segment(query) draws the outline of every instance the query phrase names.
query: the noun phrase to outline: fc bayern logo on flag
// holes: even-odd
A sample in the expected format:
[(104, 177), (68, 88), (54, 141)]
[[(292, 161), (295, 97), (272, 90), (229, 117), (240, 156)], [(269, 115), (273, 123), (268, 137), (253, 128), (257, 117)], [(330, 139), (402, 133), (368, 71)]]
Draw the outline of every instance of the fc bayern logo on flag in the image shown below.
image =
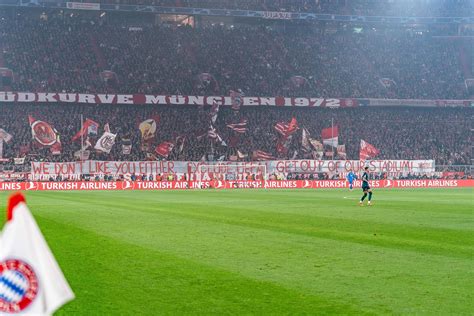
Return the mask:
[(0, 262), (0, 312), (15, 313), (20, 312), (27, 308), (37, 296), (39, 287), (38, 286), (38, 279), (32, 267), (23, 261), (13, 259)]

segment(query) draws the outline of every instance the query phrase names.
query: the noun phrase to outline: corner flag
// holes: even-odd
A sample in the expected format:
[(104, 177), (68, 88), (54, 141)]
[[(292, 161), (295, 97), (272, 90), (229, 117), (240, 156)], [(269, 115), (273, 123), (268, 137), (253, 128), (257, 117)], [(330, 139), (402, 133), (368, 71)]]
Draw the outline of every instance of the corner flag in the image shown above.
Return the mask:
[(35, 220), (26, 205), (24, 197), (20, 192), (10, 197), (7, 212), (7, 222), (0, 236), (0, 314), (50, 315), (67, 302), (74, 299), (74, 295), (44, 238)]

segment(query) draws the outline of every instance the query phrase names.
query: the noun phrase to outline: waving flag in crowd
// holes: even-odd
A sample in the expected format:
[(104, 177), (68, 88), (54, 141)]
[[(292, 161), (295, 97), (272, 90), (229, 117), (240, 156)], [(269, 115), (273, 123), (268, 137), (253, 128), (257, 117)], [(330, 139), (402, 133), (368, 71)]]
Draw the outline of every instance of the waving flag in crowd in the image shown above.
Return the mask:
[(307, 129), (303, 127), (302, 132), (302, 138), (301, 142), (303, 150), (303, 151), (307, 152), (311, 152), (312, 148), (310, 140), (310, 135)]
[(89, 149), (87, 148), (92, 147), (92, 145), (89, 139), (89, 136), (87, 136), (82, 145), (80, 150), (74, 152), (74, 158), (77, 160), (88, 160), (90, 155), (90, 151), (86, 149)]
[(289, 123), (283, 122), (278, 122), (274, 127), (277, 132), (281, 135), (285, 137), (287, 137), (293, 134), (298, 128), (298, 126), (296, 118), (293, 117), (290, 121)]
[(149, 119), (142, 121), (139, 125), (139, 129), (141, 133), (142, 139), (143, 141), (147, 141), (154, 138), (157, 128), (157, 124), (155, 120), (153, 119)]
[(10, 197), (7, 213), (7, 221), (0, 236), (0, 314), (51, 315), (60, 307), (75, 297), (71, 289), (25, 202), (24, 196), (18, 193)]
[(274, 127), (277, 132), (281, 135), (285, 135), (286, 131), (288, 127), (288, 124), (284, 122), (278, 122)]
[(313, 158), (316, 159), (321, 159), (324, 154), (324, 148), (323, 144), (319, 141), (313, 138), (311, 138), (310, 134), (306, 128), (303, 128), (302, 135), (302, 139), (301, 141), (303, 152), (310, 153), (312, 153)]
[(175, 142), (177, 148), (177, 152), (179, 153), (183, 152), (184, 148), (185, 140), (186, 140), (186, 136), (182, 135), (176, 137)]
[(277, 123), (274, 128), (281, 135), (276, 145), (276, 149), (278, 153), (282, 155), (286, 155), (288, 153), (288, 149), (292, 139), (292, 135), (295, 133), (298, 128), (297, 120), (294, 116), (290, 121), (289, 123), (281, 122)]
[(80, 131), (78, 131), (72, 139), (72, 141), (75, 141), (79, 139), (83, 136), (91, 135), (97, 135), (98, 131), (99, 125), (98, 123), (90, 119), (86, 119), (84, 122)]
[(170, 154), (174, 147), (174, 145), (173, 143), (169, 141), (166, 141), (161, 143), (156, 147), (155, 152), (160, 156), (166, 158), (168, 158), (169, 154)]
[(7, 132), (3, 129), (0, 128), (0, 159), (4, 158), (3, 157), (3, 143), (7, 143), (12, 140), (13, 137)]
[(361, 140), (360, 145), (360, 160), (365, 160), (373, 158), (377, 156), (380, 152), (376, 147), (367, 142), (363, 140)]
[(231, 129), (235, 132), (239, 134), (243, 134), (247, 132), (248, 130), (247, 126), (248, 120), (244, 119), (239, 123), (230, 124), (226, 125), (226, 126)]
[(345, 159), (347, 158), (345, 145), (338, 145), (337, 148), (337, 154), (341, 159)]
[(2, 141), (6, 143), (10, 142), (12, 139), (13, 138), (12, 135), (5, 131), (4, 129), (0, 128), (0, 141)]
[(286, 138), (282, 137), (277, 142), (276, 149), (278, 153), (282, 155), (286, 155), (288, 153), (289, 145), (291, 140), (291, 136), (290, 138)]
[(257, 150), (253, 152), (252, 157), (253, 160), (260, 161), (274, 160), (275, 159), (271, 154), (260, 150)]
[(102, 152), (106, 153), (110, 153), (110, 152), (112, 148), (115, 143), (115, 139), (117, 135), (110, 132), (110, 127), (108, 122), (104, 126), (104, 132), (95, 145), (94, 148), (95, 149)]
[(39, 145), (45, 146), (50, 146), (57, 142), (57, 133), (53, 127), (49, 123), (42, 121), (34, 119), (31, 115), (28, 116), (33, 138)]
[(323, 129), (321, 134), (323, 142), (323, 144), (328, 145), (333, 147), (337, 147), (338, 143), (338, 134), (339, 136), (338, 130), (338, 126), (334, 126), (332, 127)]

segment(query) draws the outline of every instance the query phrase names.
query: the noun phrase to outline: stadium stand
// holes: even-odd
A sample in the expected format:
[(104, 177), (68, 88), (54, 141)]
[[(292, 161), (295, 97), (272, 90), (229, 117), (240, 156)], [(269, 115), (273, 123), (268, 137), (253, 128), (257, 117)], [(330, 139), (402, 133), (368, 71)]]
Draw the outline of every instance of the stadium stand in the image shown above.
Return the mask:
[[(359, 139), (364, 139), (381, 150), (380, 159), (435, 159), (439, 165), (463, 165), (470, 164), (470, 127), (473, 117), (473, 110), (458, 108), (449, 109), (382, 108), (326, 109), (266, 109), (249, 107), (242, 109), (238, 115), (228, 108), (221, 109), (216, 124), (217, 133), (228, 142), (227, 146), (216, 146), (216, 157), (224, 155), (226, 159), (238, 149), (245, 155), (259, 149), (268, 152), (278, 157), (275, 146), (278, 136), (274, 128), (276, 122), (285, 121), (294, 116), (301, 128), (305, 127), (313, 137), (320, 139), (321, 130), (330, 126), (332, 117), (340, 132), (339, 142), (346, 145), (347, 159), (359, 159)], [(208, 108), (200, 109), (193, 107), (176, 108), (159, 106), (149, 106), (136, 108), (109, 105), (93, 106), (24, 105), (16, 106), (2, 106), (0, 121), (4, 129), (14, 136), (11, 144), (5, 144), (4, 157), (16, 157), (25, 155), (24, 151), (34, 155), (30, 158), (54, 161), (74, 161), (74, 151), (80, 150), (80, 141), (71, 142), (72, 137), (80, 130), (80, 114), (101, 124), (98, 137), (102, 134), (104, 124), (109, 123), (112, 132), (120, 135), (110, 154), (91, 152), (91, 159), (114, 160), (147, 160), (146, 151), (141, 150), (141, 136), (138, 126), (140, 122), (155, 117), (158, 122), (157, 137), (150, 143), (151, 153), (160, 142), (173, 141), (180, 136), (186, 137), (183, 153), (179, 153), (176, 146), (168, 160), (198, 161), (207, 153), (210, 140), (206, 137), (197, 137), (207, 132), (208, 124)], [(62, 155), (52, 155), (49, 148), (31, 146), (31, 131), (28, 121), (28, 114), (50, 123), (61, 134), (62, 146)], [(294, 150), (299, 151), (298, 158), (304, 158), (301, 149), (301, 133), (297, 132), (290, 146), (288, 155), (283, 155), (279, 158), (287, 159), (294, 154)], [(244, 118), (248, 120), (248, 132), (239, 136), (225, 125), (237, 122)], [(132, 150), (131, 155), (123, 155), (120, 138), (131, 138)], [(251, 160), (250, 154), (245, 160)], [(96, 137), (91, 139), (92, 144)]]
[[(3, 18), (0, 39), (3, 44), (4, 65), (13, 71), (15, 79), (11, 86), (3, 86), (3, 90), (28, 91), (105, 92), (204, 95), (226, 95), (229, 90), (242, 89), (246, 95), (270, 96), (369, 97), (374, 98), (463, 99), (469, 96), (464, 84), (465, 76), (461, 55), (466, 55), (463, 42), (456, 41), (446, 46), (446, 41), (429, 35), (419, 35), (396, 29), (377, 30), (369, 29), (363, 34), (354, 34), (351, 28), (342, 28), (330, 34), (311, 29), (304, 33), (293, 31), (282, 32), (262, 27), (239, 26), (231, 28), (217, 25), (204, 28), (148, 26), (132, 32), (127, 25), (103, 22), (97, 19), (50, 14), (46, 21), (23, 14)], [(114, 72), (114, 79), (106, 85), (99, 75), (106, 70)], [(200, 84), (200, 74), (211, 74), (212, 84)], [(296, 76), (304, 79), (296, 85), (291, 79)], [(386, 85), (381, 84), (381, 79), (388, 80)], [(33, 32), (40, 28), (43, 32)]]
[(278, 11), (297, 12), (307, 12), (327, 14), (346, 14), (390, 16), (463, 16), (468, 15), (473, 6), (471, 1), (467, 0), (439, 0), (435, 6), (426, 6), (423, 1), (419, 2), (413, 1), (400, 3), (392, 0), (280, 0), (94, 0), (87, 2), (113, 4), (144, 5), (149, 5), (171, 7), (185, 7), (242, 10)]
[[(472, 75), (472, 49), (464, 36), (439, 36), (452, 32), (452, 25), (428, 28), (423, 31), (401, 26), (384, 27), (352, 24), (269, 23), (258, 26), (252, 23), (207, 23), (197, 27), (155, 21), (149, 18), (138, 19), (136, 12), (119, 15), (57, 10), (5, 10), (0, 16), (0, 67), (4, 69), (0, 91), (175, 95), (228, 96), (230, 91), (241, 91), (243, 96), (343, 98), (357, 99), (358, 105), (367, 105), (362, 99), (417, 99), (422, 103), (427, 100), (467, 100), (458, 108), (365, 107), (333, 109), (323, 108), (268, 108), (245, 106), (238, 112), (222, 106), (214, 130), (224, 142), (211, 145), (209, 138), (209, 107), (147, 105), (142, 107), (121, 105), (1, 104), (0, 127), (12, 135), (14, 140), (3, 143), (3, 158), (26, 157), (25, 166), (32, 161), (74, 161), (81, 144), (70, 140), (80, 128), (80, 115), (100, 123), (100, 132), (89, 139), (93, 145), (102, 132), (105, 124), (109, 123), (112, 132), (117, 134), (116, 144), (109, 154), (91, 150), (89, 159), (138, 161), (160, 159), (190, 161), (207, 160), (229, 160), (241, 153), (239, 160), (253, 160), (252, 153), (258, 149), (278, 159), (309, 159), (314, 157), (300, 149), (303, 128), (320, 140), (321, 130), (330, 126), (332, 120), (339, 129), (339, 144), (345, 144), (347, 157), (324, 155), (323, 159), (359, 159), (359, 143), (362, 138), (380, 150), (379, 159), (434, 159), (438, 165), (471, 165), (471, 123), (474, 117), (470, 103), (473, 89), (467, 85)], [(414, 6), (410, 12), (398, 11), (393, 1), (264, 1), (174, 1), (170, 0), (116, 1), (112, 0), (105, 3), (214, 8), (376, 15), (383, 9), (386, 15), (419, 14)], [(61, 153), (52, 154), (51, 148), (39, 146), (32, 141), (28, 115), (52, 124), (61, 139)], [(288, 122), (294, 116), (300, 128), (282, 152), (275, 147), (279, 138), (274, 127), (277, 122)], [(456, 6), (445, 6), (443, 1), (431, 11), (423, 12), (427, 16), (462, 16), (470, 6), (470, 2), (458, 0)], [(156, 137), (144, 144), (138, 126), (144, 119), (155, 118), (158, 124)], [(175, 145), (167, 158), (156, 156), (155, 149), (165, 141)], [(246, 133), (237, 134), (226, 126), (247, 120)], [(10, 160), (3, 162), (3, 168), (19, 168)], [(123, 154), (122, 144), (132, 145), (131, 153)], [(469, 34), (470, 28), (459, 28), (459, 32)], [(332, 155), (330, 146), (323, 151)]]

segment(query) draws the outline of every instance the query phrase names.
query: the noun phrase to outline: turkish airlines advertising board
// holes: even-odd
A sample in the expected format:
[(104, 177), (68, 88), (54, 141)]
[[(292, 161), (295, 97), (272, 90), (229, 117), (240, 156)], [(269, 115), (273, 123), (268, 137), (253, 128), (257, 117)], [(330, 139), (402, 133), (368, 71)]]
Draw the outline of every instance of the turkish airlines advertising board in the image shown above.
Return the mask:
[[(101, 181), (79, 182), (0, 182), (0, 191), (58, 191), (103, 190), (107, 191), (124, 190), (175, 190), (198, 189), (348, 189), (349, 183), (344, 180), (285, 180), (279, 181), (172, 181), (168, 182), (162, 181), (128, 181), (106, 182)], [(466, 179), (464, 180), (374, 180), (369, 182), (372, 188), (445, 188), (474, 187), (474, 179)], [(361, 188), (361, 181), (355, 181), (355, 188)]]

